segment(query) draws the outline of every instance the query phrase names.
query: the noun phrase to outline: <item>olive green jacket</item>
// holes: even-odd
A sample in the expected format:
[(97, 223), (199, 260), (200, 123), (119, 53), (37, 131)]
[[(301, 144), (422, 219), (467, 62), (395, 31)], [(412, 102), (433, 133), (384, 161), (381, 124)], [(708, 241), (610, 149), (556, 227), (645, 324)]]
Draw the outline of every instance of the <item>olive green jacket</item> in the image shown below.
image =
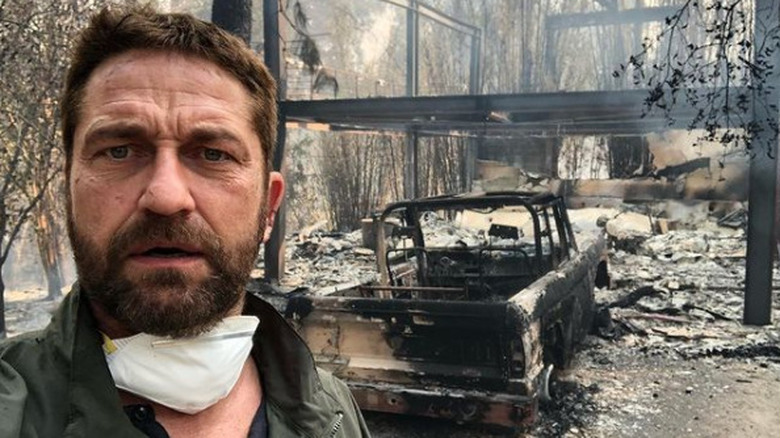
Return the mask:
[[(105, 361), (94, 319), (85, 298), (81, 296), (78, 285), (69, 293), (45, 330), (21, 335), (0, 343), (0, 438), (20, 437), (143, 437), (126, 416), (119, 401), (119, 396)], [(260, 324), (254, 338), (253, 355), (263, 380), (270, 437), (368, 437), (368, 431), (358, 408), (345, 384), (326, 372), (315, 368), (312, 355), (300, 337), (269, 304), (248, 293), (245, 313), (258, 316)]]

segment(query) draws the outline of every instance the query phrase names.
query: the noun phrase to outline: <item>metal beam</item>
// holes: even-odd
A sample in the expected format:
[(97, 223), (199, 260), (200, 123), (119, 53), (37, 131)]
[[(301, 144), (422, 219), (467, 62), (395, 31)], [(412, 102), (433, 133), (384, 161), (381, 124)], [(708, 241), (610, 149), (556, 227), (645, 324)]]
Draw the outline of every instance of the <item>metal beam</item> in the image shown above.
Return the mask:
[[(279, 0), (263, 0), (264, 38), (264, 61), (277, 83), (277, 98), (279, 102), (277, 133), (277, 140), (272, 161), (273, 170), (280, 171), (282, 167), (286, 134), (286, 122), (284, 109), (281, 104), (284, 98), (280, 50), (279, 11)], [(264, 246), (264, 274), (266, 279), (273, 282), (279, 282), (284, 272), (284, 244), (286, 209), (284, 202), (276, 215), (271, 236)]]
[(418, 132), (414, 129), (410, 129), (407, 134), (406, 142), (404, 178), (405, 178), (404, 189), (404, 199), (414, 199), (419, 197), (419, 188), (417, 171), (418, 167), (419, 151), (419, 137)]
[(482, 30), (478, 27), (457, 19), (436, 8), (416, 0), (379, 0), (408, 10), (415, 10), (421, 15), (432, 20), (437, 23), (454, 30), (469, 35), (475, 35)]
[(482, 40), (481, 31), (471, 37), (470, 65), (469, 78), (469, 93), (473, 95), (481, 93), (481, 48)]
[(637, 8), (618, 11), (607, 11), (584, 13), (564, 14), (548, 15), (546, 18), (546, 24), (547, 28), (556, 30), (585, 27), (627, 24), (632, 24), (663, 21), (667, 18), (679, 12), (680, 8), (672, 5), (667, 7)]
[[(308, 101), (289, 101), (282, 104), (289, 121), (305, 124), (314, 123), (332, 130), (373, 131), (391, 131), (406, 133), (410, 126), (414, 126), (420, 135), (453, 135), (476, 138), (482, 135), (495, 138), (515, 135), (558, 136), (566, 134), (594, 135), (601, 134), (638, 135), (672, 129), (689, 129), (685, 122), (694, 117), (697, 110), (684, 101), (680, 101), (666, 114), (660, 111), (642, 116), (648, 90), (628, 90), (624, 91), (602, 91), (489, 95), (466, 95)], [(499, 119), (487, 117), (492, 113), (506, 113), (507, 118)], [(729, 90), (736, 95), (749, 92), (737, 86)], [(709, 93), (717, 90), (701, 89), (700, 93)], [(670, 126), (668, 116), (677, 121)]]
[[(343, 123), (366, 121), (391, 121), (418, 124), (435, 121), (461, 120), (483, 123), (490, 112), (505, 112), (510, 114), (512, 121), (562, 121), (585, 117), (589, 119), (610, 116), (615, 120), (639, 120), (649, 90), (629, 90), (625, 91), (599, 91), (544, 93), (477, 95), (459, 95), (331, 100), (307, 101), (284, 101), (282, 105), (287, 116), (291, 120), (304, 122)], [(677, 118), (694, 113), (691, 107), (681, 101), (672, 110), (671, 116)], [(735, 94), (742, 91), (733, 88)]]
[[(407, 55), (406, 72), (406, 95), (412, 97), (418, 95), (419, 85), (418, 73), (419, 19), (415, 6), (407, 10), (407, 26), (406, 51)], [(416, 6), (416, 0), (408, 0), (412, 5)]]
[(544, 74), (549, 78), (553, 78), (557, 81), (559, 77), (557, 62), (557, 56), (558, 34), (557, 30), (548, 25), (545, 30), (545, 35), (543, 56), (544, 68)]
[[(471, 36), (471, 44), (469, 90), (472, 95), (480, 92), (480, 70), (482, 35), (481, 29), (450, 16), (441, 11), (418, 0), (380, 0), (407, 10), (407, 66), (406, 95), (413, 98), (419, 94), (418, 50), (419, 46), (419, 17), (423, 16), (432, 20), (437, 23), (454, 30)], [(407, 132), (407, 145), (405, 157), (405, 173), (404, 196), (408, 199), (419, 196), (417, 176), (417, 162), (419, 142), (416, 127), (411, 125), (403, 127)]]
[(762, 128), (754, 131), (751, 140), (751, 150), (755, 152), (750, 163), (748, 207), (748, 235), (746, 265), (745, 300), (743, 323), (753, 325), (765, 325), (771, 323), (773, 250), (775, 239), (774, 235), (777, 171), (778, 133), (771, 123), (778, 120), (778, 112), (777, 105), (780, 100), (780, 94), (776, 88), (780, 83), (780, 53), (776, 50), (760, 53), (761, 48), (780, 38), (780, 17), (776, 3), (772, 0), (755, 0), (755, 18), (754, 59), (763, 59), (762, 64), (769, 66), (767, 76), (763, 85), (766, 101), (766, 105), (754, 105), (753, 121)]
[[(418, 60), (419, 38), (419, 10), (417, 0), (408, 0), (407, 19), (407, 64), (406, 95), (411, 98), (417, 97), (419, 91)], [(407, 128), (406, 149), (404, 157), (404, 198), (411, 199), (417, 197), (418, 187), (418, 164), (417, 160), (419, 143), (418, 136), (413, 127)]]
[[(281, 60), (279, 38), (279, 7), (278, 0), (263, 0), (264, 52), (264, 61), (267, 67), (277, 82), (277, 90), (280, 90), (281, 68)], [(281, 100), (281, 96), (277, 97)]]
[[(462, 178), (462, 186), (466, 191), (471, 192), (474, 179), (476, 178), (476, 162), (479, 156), (484, 143), (484, 137), (480, 136), (476, 138), (469, 139), (466, 145), (463, 158), (464, 162)], [(481, 48), (482, 40), (481, 31), (478, 34), (471, 37), (470, 71), (469, 76), (470, 81), (469, 88), (470, 95), (478, 95), (481, 91)]]
[[(585, 121), (535, 122), (506, 124), (463, 122), (444, 122), (433, 124), (423, 124), (415, 126), (419, 136), (442, 136), (468, 138), (515, 138), (519, 136), (552, 137), (557, 138), (563, 135), (600, 135), (607, 134), (612, 135), (633, 136), (673, 129), (688, 129), (684, 124), (670, 125), (663, 119), (636, 119), (620, 119), (609, 121)], [(388, 133), (397, 132), (404, 133), (408, 131), (408, 122), (400, 121), (395, 123), (385, 120), (370, 120), (355, 124), (337, 123), (328, 125), (330, 131), (349, 131), (357, 133)], [(306, 125), (302, 123), (304, 130)]]

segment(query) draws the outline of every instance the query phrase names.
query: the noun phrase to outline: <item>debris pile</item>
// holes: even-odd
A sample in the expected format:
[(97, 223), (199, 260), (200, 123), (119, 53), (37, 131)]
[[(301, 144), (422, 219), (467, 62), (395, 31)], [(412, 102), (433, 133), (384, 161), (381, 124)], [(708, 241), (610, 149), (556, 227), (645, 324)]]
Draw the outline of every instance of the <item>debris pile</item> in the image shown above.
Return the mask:
[(347, 283), (364, 283), (376, 281), (376, 259), (374, 253), (371, 249), (361, 247), (361, 234), (359, 230), (349, 233), (332, 233), (316, 232), (304, 237), (296, 235), (291, 236), (287, 239), (285, 248), (286, 260), (285, 275), (281, 282), (284, 288), (296, 289), (305, 288), (315, 293), (326, 288)]
[[(610, 253), (610, 273), (613, 287), (609, 290), (597, 290), (596, 298), (601, 310), (597, 318), (597, 331), (601, 337), (615, 340), (649, 354), (673, 354), (685, 358), (715, 355), (749, 357), (768, 357), (774, 361), (780, 361), (780, 325), (776, 323), (766, 327), (749, 327), (742, 324), (744, 299), (745, 259), (746, 238), (743, 230), (721, 227), (714, 222), (695, 230), (675, 230), (651, 236), (638, 243), (635, 233), (627, 236), (636, 246), (636, 253), (626, 252), (620, 242), (621, 236), (611, 235), (613, 244)], [(780, 296), (774, 294), (772, 319), (776, 322), (780, 320)], [(775, 288), (780, 287), (780, 273), (775, 269), (774, 280)]]
[[(497, 247), (511, 247), (535, 244), (532, 237), (533, 223), (529, 213), (515, 211), (505, 212), (503, 223), (500, 221), (494, 222), (492, 216), (466, 211), (462, 212), (456, 216), (455, 220), (448, 220), (431, 211), (424, 214), (421, 219), (421, 228), (425, 241), (426, 248), (477, 248), (490, 246)], [(528, 233), (524, 232), (524, 228), (531, 229)]]
[(461, 227), (457, 226), (452, 222), (440, 217), (433, 212), (426, 212), (421, 219), (421, 228), (426, 241), (426, 246), (433, 247), (444, 247), (448, 248), (459, 247), (471, 247), (486, 246), (488, 243), (488, 238), (483, 231), (468, 227)]
[[(285, 243), (286, 265), (285, 274), (281, 285), (284, 289), (301, 291), (306, 288), (312, 293), (326, 293), (334, 287), (341, 289), (357, 283), (363, 284), (376, 281), (377, 277), (376, 257), (372, 249), (365, 248), (360, 229), (349, 233), (326, 232), (315, 227), (308, 232), (289, 236)], [(423, 217), (423, 230), (427, 247), (483, 247), (489, 245), (500, 247), (526, 245), (530, 243), (522, 238), (522, 228), (516, 239), (489, 235), (486, 229), (459, 221), (450, 221), (440, 217), (432, 211)], [(402, 239), (388, 235), (391, 241), (391, 247), (399, 247), (403, 245)], [(258, 269), (253, 276), (258, 277), (263, 276)]]

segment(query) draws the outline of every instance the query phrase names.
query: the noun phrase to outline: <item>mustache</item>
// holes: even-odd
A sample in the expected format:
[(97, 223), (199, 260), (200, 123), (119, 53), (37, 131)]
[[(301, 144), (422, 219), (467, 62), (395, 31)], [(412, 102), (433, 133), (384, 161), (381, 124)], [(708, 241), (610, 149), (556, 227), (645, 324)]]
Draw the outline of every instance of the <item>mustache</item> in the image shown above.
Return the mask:
[(110, 240), (107, 250), (108, 261), (115, 263), (129, 255), (133, 247), (148, 244), (159, 244), (165, 242), (198, 248), (210, 263), (223, 252), (223, 244), (219, 236), (205, 227), (182, 216), (164, 216), (150, 213), (120, 229)]

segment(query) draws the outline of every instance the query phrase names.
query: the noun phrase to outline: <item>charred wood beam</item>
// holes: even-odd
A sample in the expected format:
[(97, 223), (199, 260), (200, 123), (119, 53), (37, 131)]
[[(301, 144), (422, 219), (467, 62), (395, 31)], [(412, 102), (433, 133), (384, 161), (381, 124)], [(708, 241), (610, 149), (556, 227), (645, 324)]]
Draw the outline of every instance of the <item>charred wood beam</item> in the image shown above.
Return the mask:
[(618, 11), (608, 11), (585, 13), (547, 15), (546, 19), (546, 25), (548, 30), (555, 30), (596, 26), (631, 24), (662, 21), (678, 12), (679, 7), (671, 6), (667, 7), (637, 8)]
[(707, 169), (710, 167), (711, 157), (702, 157), (681, 164), (668, 166), (656, 171), (655, 176), (664, 177), (668, 179), (674, 179), (684, 174), (687, 174), (695, 171), (699, 169)]
[(633, 306), (638, 303), (644, 297), (661, 294), (663, 292), (651, 286), (642, 286), (617, 300), (607, 305), (606, 308), (625, 308)]

